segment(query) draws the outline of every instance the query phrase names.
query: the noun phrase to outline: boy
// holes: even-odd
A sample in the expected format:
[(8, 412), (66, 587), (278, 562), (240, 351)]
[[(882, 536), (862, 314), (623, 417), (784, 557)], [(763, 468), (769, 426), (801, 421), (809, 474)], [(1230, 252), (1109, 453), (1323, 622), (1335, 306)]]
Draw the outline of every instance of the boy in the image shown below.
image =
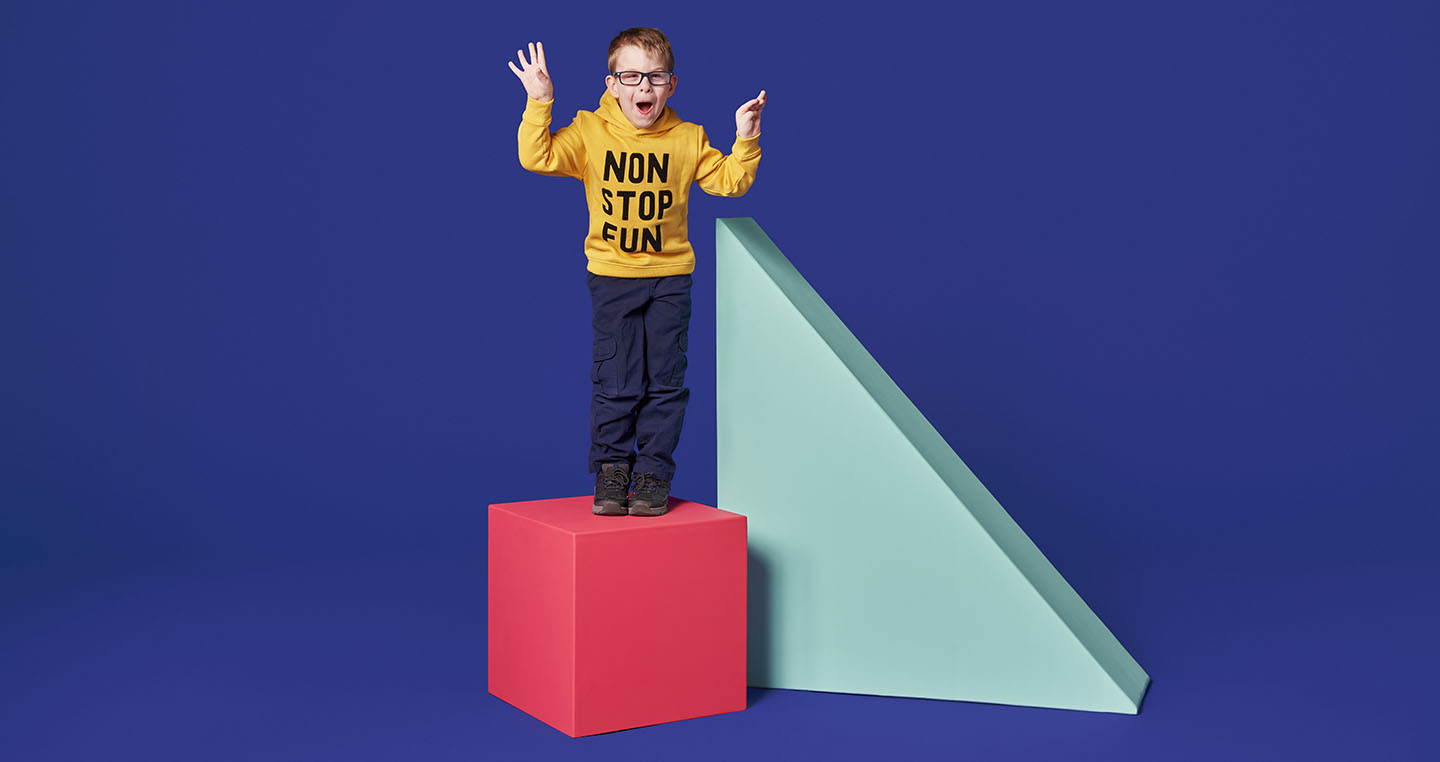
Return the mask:
[(688, 192), (692, 181), (713, 196), (740, 196), (750, 188), (758, 165), (760, 115), (766, 101), (765, 91), (736, 110), (737, 136), (729, 157), (710, 146), (701, 126), (682, 121), (666, 103), (676, 90), (673, 53), (667, 37), (655, 28), (628, 28), (609, 44), (607, 90), (595, 112), (578, 112), (571, 125), (549, 133), (553, 92), (542, 44), (532, 43), (509, 67), (525, 86), (528, 98), (518, 137), (521, 166), (543, 175), (581, 178), (591, 217), (585, 244), (594, 333), (589, 470), (596, 474), (594, 514), (656, 516), (665, 514), (675, 466), (672, 455), (678, 441), (689, 393), (684, 381), (694, 255), (687, 233)]

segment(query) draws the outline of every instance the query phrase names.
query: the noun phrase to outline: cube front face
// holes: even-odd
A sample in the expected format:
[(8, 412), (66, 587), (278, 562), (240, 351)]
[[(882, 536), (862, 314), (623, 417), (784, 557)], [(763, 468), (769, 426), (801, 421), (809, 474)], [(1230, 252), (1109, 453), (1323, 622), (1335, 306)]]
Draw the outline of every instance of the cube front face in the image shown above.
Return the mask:
[(590, 517), (588, 497), (501, 505), (490, 507), (490, 692), (571, 736), (588, 735), (745, 709), (746, 694), (746, 518), (682, 500), (663, 517)]

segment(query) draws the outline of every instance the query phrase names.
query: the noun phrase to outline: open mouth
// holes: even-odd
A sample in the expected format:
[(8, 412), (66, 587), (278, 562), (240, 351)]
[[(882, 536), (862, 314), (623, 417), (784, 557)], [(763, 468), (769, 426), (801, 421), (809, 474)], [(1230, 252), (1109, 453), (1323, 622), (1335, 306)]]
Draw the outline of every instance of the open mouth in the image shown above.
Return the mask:
[(655, 105), (653, 101), (636, 101), (635, 104), (636, 111), (643, 116), (649, 116), (652, 112)]

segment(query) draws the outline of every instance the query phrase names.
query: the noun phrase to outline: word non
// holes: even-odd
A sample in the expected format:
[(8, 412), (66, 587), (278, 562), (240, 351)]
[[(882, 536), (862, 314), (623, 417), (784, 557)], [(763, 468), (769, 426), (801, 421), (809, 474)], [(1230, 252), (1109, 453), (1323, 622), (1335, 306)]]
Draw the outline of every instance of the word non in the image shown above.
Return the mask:
[(616, 181), (624, 183), (663, 183), (668, 181), (668, 166), (670, 155), (666, 153), (661, 155), (620, 152), (618, 158), (614, 151), (607, 151), (604, 168), (604, 181), (610, 181), (613, 175)]

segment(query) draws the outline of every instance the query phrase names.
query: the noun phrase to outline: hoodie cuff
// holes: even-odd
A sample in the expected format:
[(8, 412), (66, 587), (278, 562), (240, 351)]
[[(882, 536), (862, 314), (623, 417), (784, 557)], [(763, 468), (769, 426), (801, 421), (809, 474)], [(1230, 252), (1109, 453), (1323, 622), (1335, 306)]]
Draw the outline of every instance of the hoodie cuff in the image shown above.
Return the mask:
[(551, 112), (554, 101), (540, 102), (527, 96), (527, 103), (522, 118), (526, 122), (541, 126), (549, 125), (551, 121)]
[(761, 132), (755, 135), (747, 138), (742, 138), (737, 135), (732, 148), (732, 155), (742, 160), (758, 157), (761, 153), (758, 142)]

